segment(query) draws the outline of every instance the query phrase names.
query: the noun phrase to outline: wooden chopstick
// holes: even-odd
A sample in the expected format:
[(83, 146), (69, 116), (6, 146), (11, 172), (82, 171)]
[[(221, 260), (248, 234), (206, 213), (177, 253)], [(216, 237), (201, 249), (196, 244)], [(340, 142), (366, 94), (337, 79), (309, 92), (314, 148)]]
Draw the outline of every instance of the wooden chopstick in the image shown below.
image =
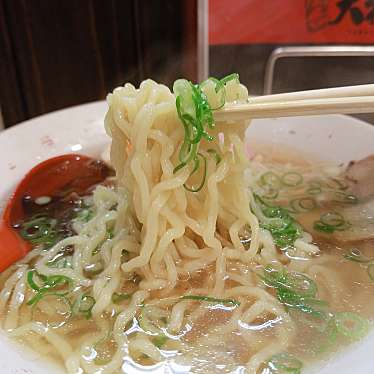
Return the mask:
[(362, 113), (369, 113), (374, 112), (374, 94), (369, 96), (357, 96), (353, 97), (349, 96), (340, 97), (338, 91), (338, 96), (333, 97), (310, 99), (301, 99), (280, 101), (260, 102), (253, 102), (250, 98), (247, 104), (227, 104), (221, 109), (213, 112), (216, 121), (221, 121), (240, 120), (254, 118), (268, 118), (294, 116), (329, 114), (334, 114), (339, 113), (343, 114)]
[(251, 103), (263, 103), (279, 101), (290, 101), (310, 99), (316, 99), (344, 97), (374, 96), (374, 84), (367, 84), (365, 85), (361, 85), (341, 87), (313, 90), (302, 91), (296, 92), (277, 94), (268, 95), (252, 97), (249, 99)]

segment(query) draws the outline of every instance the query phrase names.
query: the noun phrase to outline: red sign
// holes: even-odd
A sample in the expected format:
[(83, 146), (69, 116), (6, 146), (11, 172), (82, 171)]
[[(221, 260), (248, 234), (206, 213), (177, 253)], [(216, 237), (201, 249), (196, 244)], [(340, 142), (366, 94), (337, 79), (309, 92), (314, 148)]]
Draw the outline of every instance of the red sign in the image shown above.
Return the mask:
[(209, 0), (209, 44), (271, 44), (288, 43), (326, 44), (330, 43), (345, 44), (374, 44), (374, 0), (231, 0)]

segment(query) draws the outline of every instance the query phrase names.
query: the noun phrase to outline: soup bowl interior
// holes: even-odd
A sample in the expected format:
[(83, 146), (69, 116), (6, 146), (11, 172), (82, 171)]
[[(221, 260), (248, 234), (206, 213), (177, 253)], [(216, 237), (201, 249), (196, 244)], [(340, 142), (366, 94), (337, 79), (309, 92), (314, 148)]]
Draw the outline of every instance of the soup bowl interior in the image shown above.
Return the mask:
[[(98, 158), (109, 145), (110, 141), (104, 130), (103, 121), (107, 106), (105, 102), (97, 102), (67, 109), (39, 117), (0, 133), (0, 147), (2, 155), (2, 166), (3, 178), (0, 187), (0, 211), (3, 209), (11, 192), (27, 171), (38, 163), (53, 156), (68, 153), (81, 153)], [(351, 117), (338, 115), (291, 118), (254, 120), (246, 131), (246, 140), (249, 154), (278, 152), (279, 148), (289, 149), (290, 154), (296, 155), (300, 153), (309, 158), (339, 164), (363, 158), (374, 152), (374, 127)], [(65, 372), (36, 353), (9, 340), (4, 333), (0, 333), (0, 350), (2, 354), (0, 361), (0, 372), (5, 374), (22, 372), (44, 374), (53, 372), (57, 374)], [(371, 353), (374, 342), (374, 330), (365, 339), (351, 346), (328, 361), (307, 369), (306, 373), (328, 374), (333, 373), (347, 374), (359, 369), (360, 374), (372, 373), (373, 367)]]

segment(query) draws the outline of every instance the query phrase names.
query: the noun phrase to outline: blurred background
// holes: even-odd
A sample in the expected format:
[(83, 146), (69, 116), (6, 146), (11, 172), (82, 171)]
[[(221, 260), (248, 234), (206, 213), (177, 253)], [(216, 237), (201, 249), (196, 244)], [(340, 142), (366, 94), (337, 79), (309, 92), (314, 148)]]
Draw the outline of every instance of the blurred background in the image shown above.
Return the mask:
[[(0, 127), (6, 127), (47, 112), (104, 98), (108, 92), (128, 81), (136, 85), (148, 77), (169, 85), (176, 79), (183, 76), (193, 81), (201, 80), (208, 75), (220, 77), (232, 72), (237, 72), (252, 94), (272, 93), (374, 82), (374, 0), (146, 0), (69, 0), (59, 1), (37, 0), (0, 0)], [(374, 123), (374, 115), (361, 115), (363, 119)]]

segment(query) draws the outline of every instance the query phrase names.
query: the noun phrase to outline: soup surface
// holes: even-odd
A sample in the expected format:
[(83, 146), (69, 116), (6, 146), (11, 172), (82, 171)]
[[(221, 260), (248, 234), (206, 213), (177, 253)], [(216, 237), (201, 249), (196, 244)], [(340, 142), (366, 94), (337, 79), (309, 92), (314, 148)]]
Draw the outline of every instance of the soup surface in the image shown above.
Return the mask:
[[(115, 224), (125, 202), (118, 195), (109, 170), (103, 165), (103, 182), (83, 191), (78, 187), (61, 190), (54, 196), (32, 201), (24, 196), (25, 218), (15, 226), (22, 237), (32, 243), (34, 250), (24, 259), (1, 274), (0, 308), (3, 328), (16, 338), (40, 352), (62, 363), (70, 373), (78, 365), (84, 372), (123, 373), (149, 372), (194, 373), (297, 373), (317, 360), (324, 360), (338, 350), (365, 336), (374, 316), (374, 257), (372, 253), (374, 224), (370, 209), (372, 195), (359, 196), (356, 192), (358, 182), (347, 178), (344, 168), (290, 159), (286, 152), (281, 152), (275, 157), (255, 156), (245, 172), (245, 181), (253, 197), (251, 209), (258, 219), (262, 245), (259, 254), (251, 261), (244, 263), (228, 250), (224, 263), (216, 264), (214, 253), (196, 236), (175, 240), (177, 266), (184, 270), (178, 272), (175, 286), (171, 291), (149, 284), (160, 281), (149, 276), (147, 267), (131, 272), (121, 272), (120, 266), (132, 258), (138, 244), (130, 233), (139, 230), (139, 223), (127, 220), (127, 232), (119, 232)], [(88, 246), (91, 254), (81, 273), (84, 284), (73, 270), (77, 261), (77, 246)], [(222, 243), (230, 243), (230, 235), (218, 220), (216, 235)], [(240, 229), (240, 242), (247, 250), (252, 239), (245, 226)], [(217, 292), (216, 275), (223, 271), (224, 292)], [(115, 335), (119, 317), (127, 322), (119, 337)]]

